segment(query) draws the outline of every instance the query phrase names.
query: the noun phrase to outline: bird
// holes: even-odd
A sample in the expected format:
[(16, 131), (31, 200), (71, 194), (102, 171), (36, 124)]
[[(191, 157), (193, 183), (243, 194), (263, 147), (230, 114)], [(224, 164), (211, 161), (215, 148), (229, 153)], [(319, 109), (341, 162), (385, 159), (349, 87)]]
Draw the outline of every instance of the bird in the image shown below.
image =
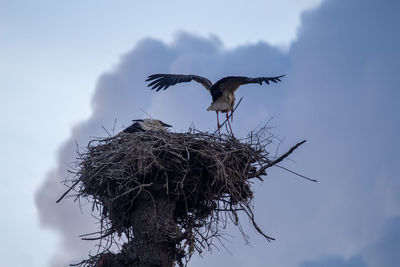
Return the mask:
[(166, 131), (168, 127), (173, 127), (170, 125), (165, 123), (160, 120), (154, 119), (150, 119), (146, 118), (148, 119), (141, 119), (131, 120), (133, 121), (132, 125), (123, 130), (123, 132), (128, 133), (133, 133), (151, 131)]
[(270, 82), (278, 83), (284, 75), (269, 77), (261, 77), (253, 78), (242, 76), (231, 76), (225, 77), (219, 80), (214, 84), (206, 78), (196, 75), (174, 74), (151, 74), (145, 81), (150, 83), (147, 85), (153, 90), (160, 91), (161, 89), (165, 90), (169, 87), (180, 83), (189, 82), (193, 80), (203, 85), (210, 93), (212, 97), (212, 103), (207, 109), (207, 111), (215, 111), (217, 115), (217, 124), (219, 135), (220, 133), (219, 112), (226, 113), (226, 116), (231, 134), (233, 134), (229, 119), (228, 113), (231, 112), (231, 118), (233, 121), (233, 110), (236, 98), (235, 96), (235, 92), (241, 85), (253, 83), (257, 83), (261, 85), (264, 81), (267, 85)]

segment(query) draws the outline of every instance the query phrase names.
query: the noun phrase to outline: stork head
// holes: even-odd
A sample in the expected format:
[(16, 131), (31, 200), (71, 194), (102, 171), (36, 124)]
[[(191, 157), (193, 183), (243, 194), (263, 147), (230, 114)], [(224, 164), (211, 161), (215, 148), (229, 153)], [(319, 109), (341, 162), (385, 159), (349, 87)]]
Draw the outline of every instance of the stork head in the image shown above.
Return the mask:
[(150, 119), (146, 118), (148, 119), (132, 120), (135, 122), (140, 123), (141, 126), (143, 130), (148, 131), (166, 131), (168, 127), (172, 127), (172, 126), (165, 123), (160, 120), (154, 119)]

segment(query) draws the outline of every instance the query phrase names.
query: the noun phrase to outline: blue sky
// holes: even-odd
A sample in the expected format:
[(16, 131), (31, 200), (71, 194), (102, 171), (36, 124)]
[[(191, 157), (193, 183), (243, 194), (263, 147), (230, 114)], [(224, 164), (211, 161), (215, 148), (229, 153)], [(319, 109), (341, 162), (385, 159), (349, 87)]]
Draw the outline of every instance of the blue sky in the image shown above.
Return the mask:
[(174, 125), (178, 131), (187, 129), (193, 121), (199, 129), (214, 130), (215, 114), (205, 111), (211, 101), (208, 93), (196, 84), (186, 84), (157, 94), (147, 89), (144, 80), (147, 75), (157, 72), (196, 73), (215, 81), (225, 75), (247, 75), (251, 76), (288, 74), (280, 85), (266, 86), (250, 85), (237, 91), (244, 99), (233, 123), (234, 131), (241, 136), (273, 117), (274, 132), (285, 139), (282, 150), (304, 137), (309, 141), (291, 157), (297, 162), (287, 161), (286, 166), (320, 179), (318, 184), (308, 183), (278, 169), (271, 171), (263, 184), (256, 184), (256, 215), (262, 228), (278, 240), (268, 245), (245, 223), (251, 238), (251, 246), (245, 246), (239, 235), (232, 229), (233, 239), (228, 245), (232, 254), (222, 251), (194, 258), (191, 266), (288, 266), (311, 267), (324, 266), (353, 267), (398, 266), (400, 183), (397, 168), (399, 160), (398, 85), (396, 72), (400, 66), (398, 16), (399, 4), (395, 1), (352, 0), (288, 1), (221, 1), (217, 4), (205, 1), (200, 4), (172, 1), (168, 3), (137, 4), (125, 1), (110, 3), (103, 1), (67, 1), (57, 4), (52, 1), (0, 1), (0, 77), (1, 145), (5, 152), (0, 156), (2, 168), (0, 191), (4, 216), (0, 223), (6, 242), (2, 242), (0, 254), (6, 266), (59, 266), (85, 256), (92, 245), (79, 240), (78, 235), (93, 230), (93, 224), (88, 213), (81, 214), (71, 200), (55, 206), (54, 201), (65, 189), (60, 183), (74, 157), (75, 141), (84, 146), (90, 136), (105, 134), (100, 125), (111, 128), (116, 118), (119, 130), (133, 118), (143, 117), (142, 108), (154, 116)]

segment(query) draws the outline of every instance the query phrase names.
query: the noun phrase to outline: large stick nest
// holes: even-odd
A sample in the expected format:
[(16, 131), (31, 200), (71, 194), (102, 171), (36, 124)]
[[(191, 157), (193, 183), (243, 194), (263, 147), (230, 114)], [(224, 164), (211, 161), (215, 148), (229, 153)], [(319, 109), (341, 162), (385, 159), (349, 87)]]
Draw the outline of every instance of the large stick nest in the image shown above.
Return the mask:
[[(273, 239), (262, 232), (255, 222), (251, 204), (253, 196), (251, 185), (253, 178), (260, 178), (266, 174), (265, 170), (280, 161), (294, 150), (301, 142), (279, 158), (270, 158), (266, 148), (272, 142), (272, 136), (265, 127), (259, 131), (252, 133), (244, 140), (202, 132), (175, 133), (161, 132), (120, 133), (113, 137), (93, 139), (84, 150), (79, 152), (76, 180), (73, 181), (78, 198), (88, 198), (100, 211), (101, 230), (98, 237), (86, 239), (107, 239), (112, 244), (115, 236), (123, 234), (128, 240), (133, 238), (131, 219), (132, 212), (141, 204), (139, 196), (148, 195), (155, 201), (160, 194), (177, 204), (173, 216), (174, 223), (182, 234), (176, 240), (177, 255), (176, 260), (180, 263), (182, 258), (188, 259), (195, 249), (200, 252), (212, 245), (213, 238), (218, 238), (229, 220), (240, 228), (238, 212), (242, 212), (250, 218), (256, 230), (268, 240)], [(171, 231), (177, 232), (172, 226)]]

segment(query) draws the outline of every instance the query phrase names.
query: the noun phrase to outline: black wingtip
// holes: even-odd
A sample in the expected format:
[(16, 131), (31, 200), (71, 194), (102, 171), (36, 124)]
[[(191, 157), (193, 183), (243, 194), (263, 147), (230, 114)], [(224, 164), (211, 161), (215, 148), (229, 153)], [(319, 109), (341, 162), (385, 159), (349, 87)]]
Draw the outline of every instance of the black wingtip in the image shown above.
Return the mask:
[(171, 127), (172, 127), (172, 126), (163, 122), (161, 122), (163, 126), (168, 128)]
[(148, 82), (149, 81), (151, 81), (156, 78), (152, 76), (154, 75), (149, 75), (145, 81)]
[(148, 82), (146, 81), (150, 81), (158, 78), (163, 76), (164, 75), (166, 74), (151, 74), (153, 75), (149, 75), (145, 81)]

